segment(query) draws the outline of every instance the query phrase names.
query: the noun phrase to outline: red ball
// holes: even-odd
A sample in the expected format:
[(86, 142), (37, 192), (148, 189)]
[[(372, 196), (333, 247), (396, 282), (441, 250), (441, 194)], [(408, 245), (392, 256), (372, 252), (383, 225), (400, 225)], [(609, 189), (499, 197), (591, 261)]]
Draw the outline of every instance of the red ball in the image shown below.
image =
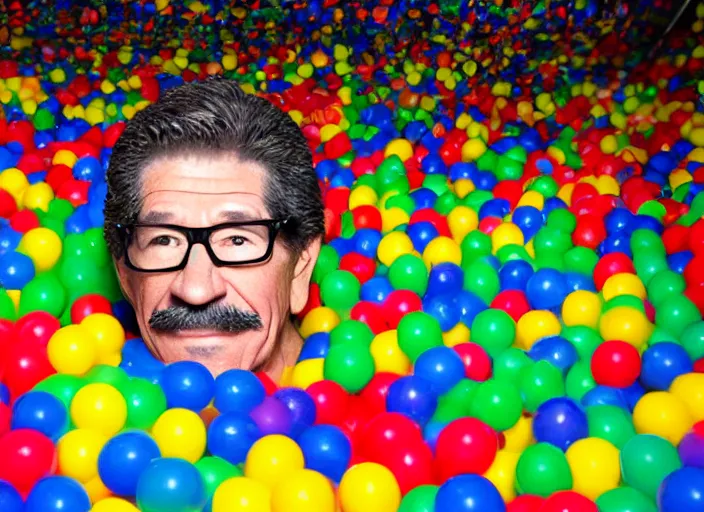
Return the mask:
[(391, 329), (396, 329), (401, 319), (410, 312), (421, 311), (422, 307), (422, 300), (417, 294), (409, 290), (393, 290), (386, 298), (383, 304), (382, 309), (387, 323)]
[(357, 395), (350, 395), (346, 413), (340, 425), (341, 428), (346, 434), (351, 441), (353, 445), (357, 445), (358, 441), (361, 437), (360, 433), (366, 425), (375, 415), (373, 411), (371, 411), (369, 406), (363, 398)]
[(0, 438), (0, 476), (0, 480), (4, 480), (10, 483), (22, 493), (26, 493), (39, 479), (54, 473), (57, 463), (55, 446), (49, 438), (37, 431), (26, 429), (11, 430)]
[(595, 285), (598, 291), (601, 291), (606, 280), (613, 275), (620, 273), (627, 273), (636, 274), (633, 263), (629, 257), (623, 253), (619, 252), (614, 252), (605, 255), (598, 261), (594, 269), (593, 276)]
[(545, 499), (539, 496), (526, 494), (524, 495), (518, 496), (507, 505), (506, 512), (539, 512), (541, 507), (545, 501)]
[(505, 311), (516, 322), (526, 313), (531, 309), (529, 302), (524, 292), (519, 290), (503, 290), (493, 300), (490, 307), (494, 309), (499, 309)]
[(483, 233), (487, 234), (491, 234), (497, 227), (503, 223), (503, 220), (497, 217), (486, 217), (479, 222), (478, 229)]
[(382, 452), (392, 451), (416, 442), (423, 442), (422, 433), (419, 426), (409, 418), (400, 413), (386, 412), (373, 417), (360, 432), (358, 453), (369, 460)]
[(379, 231), (382, 229), (382, 219), (381, 214), (376, 207), (369, 205), (363, 205), (357, 207), (352, 210), (353, 222), (354, 225), (357, 230), (365, 228), (372, 229)]
[(310, 311), (322, 305), (320, 294), (320, 286), (316, 283), (311, 283), (309, 289), (309, 293), (308, 298), (306, 304), (302, 310), (297, 314), (298, 318), (302, 320), (306, 315)]
[(437, 230), (440, 236), (452, 237), (452, 235), (447, 222), (447, 218), (432, 208), (423, 208), (425, 209), (416, 210), (411, 216), (409, 220), (409, 225), (410, 225), (422, 222), (430, 222)]
[(693, 371), (696, 373), (704, 373), (704, 357), (694, 361), (693, 366)]
[(8, 219), (17, 211), (17, 206), (16, 202), (14, 198), (10, 193), (3, 189), (0, 189), (0, 217)]
[(74, 207), (87, 203), (88, 199), (88, 192), (91, 182), (87, 181), (81, 181), (71, 178), (62, 183), (56, 194), (57, 198), (68, 200)]
[(16, 322), (15, 329), (15, 335), (17, 340), (22, 343), (37, 343), (45, 349), (51, 337), (60, 327), (60, 321), (47, 312), (38, 311), (27, 313)]
[(109, 301), (103, 296), (96, 294), (89, 294), (81, 297), (74, 301), (71, 307), (71, 323), (78, 324), (86, 317), (93, 314), (98, 313), (112, 314), (112, 307)]
[(539, 509), (539, 512), (598, 512), (598, 508), (595, 503), (580, 494), (573, 491), (559, 491), (549, 496)]
[(367, 459), (371, 462), (375, 462), (388, 468), (395, 476), (403, 496), (414, 488), (423, 485), (433, 485), (436, 480), (433, 467), (433, 454), (431, 449), (423, 440), (417, 440), (398, 446), (392, 450), (380, 451)]
[(670, 226), (665, 229), (662, 235), (662, 241), (667, 254), (671, 254), (686, 250), (691, 246), (690, 233), (690, 229), (685, 226), (676, 224)]
[(316, 424), (329, 424), (338, 425), (343, 421), (347, 413), (347, 409), (349, 404), (350, 395), (338, 383), (328, 380), (323, 380), (311, 384), (306, 390), (313, 399), (316, 405)]
[(350, 318), (354, 320), (358, 320), (368, 325), (374, 334), (378, 334), (389, 329), (386, 323), (381, 306), (375, 303), (367, 301), (360, 301), (354, 306), (350, 312)]
[(698, 288), (704, 285), (704, 253), (693, 257), (686, 266), (684, 270), (683, 276), (689, 288)]
[(376, 268), (376, 264), (374, 260), (370, 258), (354, 252), (351, 252), (344, 255), (340, 260), (339, 269), (349, 271), (363, 284), (374, 276)]
[(5, 361), (4, 381), (10, 390), (12, 400), (14, 400), (22, 394), (28, 391), (35, 386), (38, 382), (55, 373), (55, 371), (48, 359), (46, 352), (46, 348), (38, 344), (24, 343), (14, 343), (7, 350)]
[(10, 219), (10, 226), (16, 231), (20, 233), (25, 233), (40, 226), (39, 220), (36, 214), (30, 210), (22, 210), (13, 214)]
[(340, 215), (348, 209), (350, 189), (345, 187), (337, 187), (329, 190), (326, 193), (324, 202), (325, 206), (337, 214)]
[[(695, 255), (704, 254), (704, 220), (699, 218), (691, 227), (688, 234), (688, 242), (689, 248)], [(681, 231), (686, 233), (686, 228)], [(684, 228), (684, 226), (679, 226), (680, 228)], [(681, 239), (685, 239), (684, 235)]]
[(72, 179), (73, 174), (71, 168), (65, 165), (61, 164), (52, 167), (47, 173), (45, 180), (48, 185), (53, 189), (55, 193), (59, 190), (64, 183), (70, 179)]
[(264, 372), (256, 372), (255, 374), (262, 384), (265, 390), (266, 395), (269, 396), (275, 393), (278, 389), (277, 384), (273, 381), (269, 375)]
[(630, 344), (623, 341), (613, 340), (611, 341), (606, 341), (597, 347), (592, 356), (591, 361), (591, 369), (595, 382), (600, 385), (608, 386), (618, 388), (625, 388), (630, 386), (636, 381), (640, 374), (641, 368), (641, 359), (638, 350)]
[(485, 423), (475, 418), (468, 417), (455, 420), (448, 424), (439, 434), (436, 445), (436, 469), (441, 482), (457, 475), (469, 473), (482, 475), (488, 470), (495, 458), (499, 445), (498, 437), (495, 431)]
[(360, 397), (364, 398), (365, 402), (374, 414), (380, 414), (386, 410), (386, 398), (388, 394), (389, 387), (400, 377), (400, 375), (388, 372), (380, 372), (375, 374), (369, 382), (360, 393)]
[(0, 401), (0, 439), (7, 432), (11, 429), (11, 408), (4, 403)]
[(455, 345), (453, 349), (461, 358), (465, 367), (465, 374), (466, 378), (476, 381), (484, 381), (490, 378), (492, 374), (492, 362), (490, 357), (481, 345), (470, 342)]
[(595, 250), (607, 236), (606, 230), (603, 219), (596, 215), (589, 214), (578, 217), (576, 228), (572, 234), (572, 240), (575, 245), (586, 247)]

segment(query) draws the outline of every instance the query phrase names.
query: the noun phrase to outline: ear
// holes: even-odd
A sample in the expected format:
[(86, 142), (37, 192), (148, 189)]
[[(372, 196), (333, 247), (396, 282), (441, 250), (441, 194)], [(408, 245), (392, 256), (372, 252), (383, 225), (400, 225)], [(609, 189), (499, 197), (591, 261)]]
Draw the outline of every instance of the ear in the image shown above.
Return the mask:
[(117, 259), (113, 257), (113, 262), (119, 282), (122, 293), (130, 304), (134, 307), (134, 291), (131, 285), (131, 282), (129, 278), (130, 270), (125, 265), (123, 259)]
[(291, 313), (295, 315), (302, 311), (308, 301), (310, 280), (321, 248), (322, 240), (322, 236), (312, 241), (300, 254), (294, 268), (290, 294), (290, 305)]

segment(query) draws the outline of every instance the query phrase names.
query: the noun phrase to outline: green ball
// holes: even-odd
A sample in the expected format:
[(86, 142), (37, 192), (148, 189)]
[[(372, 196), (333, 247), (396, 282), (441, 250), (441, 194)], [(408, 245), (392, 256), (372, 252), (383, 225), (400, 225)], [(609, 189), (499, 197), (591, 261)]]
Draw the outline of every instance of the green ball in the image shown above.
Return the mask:
[(0, 287), (0, 319), (15, 321), (17, 316), (15, 305), (13, 301), (7, 293), (6, 289)]
[(704, 357), (704, 321), (699, 321), (692, 324), (685, 328), (681, 334), (679, 340), (692, 360), (695, 361), (703, 357)]
[(230, 478), (243, 476), (243, 472), (238, 467), (219, 457), (213, 456), (207, 456), (200, 459), (195, 465), (202, 478), (206, 488), (206, 494), (210, 500), (218, 486), (224, 481)]
[(574, 231), (577, 225), (577, 220), (575, 215), (567, 209), (563, 208), (558, 208), (551, 210), (547, 217), (546, 224), (549, 228), (565, 233), (570, 234)]
[(602, 313), (614, 308), (623, 306), (636, 309), (645, 314), (645, 306), (643, 300), (636, 296), (624, 294), (625, 295), (619, 295), (607, 301), (603, 304)]
[(368, 325), (360, 321), (348, 319), (339, 323), (330, 333), (330, 347), (346, 343), (359, 343), (369, 347), (375, 335), (371, 330)]
[(323, 375), (326, 380), (331, 380), (339, 384), (350, 393), (356, 393), (360, 391), (367, 385), (374, 375), (375, 369), (375, 363), (367, 345), (363, 343), (343, 343), (330, 347), (324, 362)]
[(534, 364), (534, 361), (522, 350), (515, 347), (510, 347), (494, 358), (493, 366), (493, 375), (495, 379), (506, 382), (510, 382), (517, 386), (520, 381), (520, 376), (524, 369)]
[(653, 230), (647, 229), (637, 229), (632, 233), (630, 246), (634, 257), (642, 255), (650, 257), (660, 256), (665, 257), (666, 251), (661, 236)]
[(498, 431), (504, 431), (514, 426), (521, 417), (523, 408), (521, 396), (516, 386), (510, 382), (490, 379), (484, 382), (480, 383), (474, 395), (470, 410), (472, 416), (479, 419)]
[(76, 376), (65, 374), (55, 374), (48, 377), (34, 386), (33, 390), (47, 392), (53, 395), (63, 402), (68, 409), (74, 396), (86, 383), (83, 379)]
[(478, 230), (476, 230), (467, 234), (462, 241), (460, 245), (462, 257), (462, 262), (463, 266), (471, 264), (475, 260), (481, 257), (489, 255), (492, 253), (492, 242), (490, 236)]
[(530, 412), (535, 412), (539, 406), (547, 400), (565, 395), (565, 384), (560, 370), (545, 360), (539, 360), (533, 365), (529, 367), (522, 373), (520, 381), (520, 387), (523, 398), (524, 396), (525, 408)]
[(620, 450), (636, 433), (631, 417), (625, 410), (619, 407), (610, 405), (595, 405), (587, 408), (586, 411), (588, 422), (589, 436), (603, 439), (608, 441)]
[(478, 260), (469, 264), (464, 270), (464, 289), (473, 293), (483, 300), (486, 304), (490, 304), (500, 290), (500, 282), (498, 274), (494, 267), (480, 260)]
[(658, 307), (656, 311), (655, 324), (660, 328), (673, 335), (676, 339), (680, 338), (687, 327), (701, 320), (701, 315), (697, 307), (690, 299), (683, 295), (680, 295), (672, 297)]
[(58, 274), (60, 280), (66, 289), (76, 293), (84, 294), (97, 293), (100, 289), (104, 278), (102, 272), (90, 258), (83, 256), (71, 256), (63, 258), (59, 265)]
[(556, 492), (571, 489), (573, 482), (570, 468), (565, 455), (559, 448), (550, 444), (541, 442), (528, 447), (521, 455), (516, 466), (516, 483), (519, 490), (523, 493), (547, 497)]
[(165, 395), (160, 386), (142, 378), (131, 378), (123, 385), (122, 392), (127, 404), (127, 427), (146, 430), (152, 427), (161, 414), (167, 409), (167, 403)]
[(418, 295), (422, 297), (427, 290), (429, 273), (427, 267), (422, 259), (412, 254), (406, 254), (397, 258), (390, 266), (388, 274), (389, 280), (394, 289), (398, 290), (400, 289), (413, 291)]
[(586, 247), (580, 246), (576, 246), (565, 252), (563, 256), (564, 270), (570, 272), (575, 272), (591, 276), (595, 267), (599, 260), (599, 256), (592, 250)]
[(432, 315), (419, 311), (409, 313), (402, 317), (398, 325), (397, 330), (399, 347), (413, 363), (426, 350), (433, 347), (443, 345), (442, 331), (438, 321)]
[(565, 383), (566, 392), (567, 396), (578, 402), (582, 399), (583, 396), (596, 386), (589, 363), (583, 360), (578, 362), (569, 370)]
[(55, 198), (50, 201), (47, 213), (47, 215), (53, 218), (63, 222), (67, 220), (71, 216), (74, 211), (74, 207), (72, 205), (69, 201), (64, 199)]
[(579, 359), (586, 361), (590, 361), (594, 351), (603, 341), (599, 333), (590, 327), (584, 326), (571, 326), (569, 327), (564, 327), (561, 332), (561, 336), (566, 339), (574, 346), (578, 353)]
[(479, 384), (478, 382), (464, 378), (438, 399), (438, 406), (431, 420), (432, 422), (448, 423), (458, 418), (470, 416), (471, 405), (474, 399), (475, 394)]
[(544, 255), (557, 254), (562, 255), (568, 251), (573, 246), (570, 233), (553, 227), (544, 226), (536, 234), (534, 238), (534, 246), (536, 257)]
[(57, 277), (52, 273), (45, 273), (35, 276), (23, 289), (20, 297), (19, 312), (19, 317), (34, 311), (43, 311), (48, 313), (57, 318), (64, 312), (67, 300), (66, 291)]
[(130, 379), (126, 372), (122, 368), (101, 364), (93, 367), (84, 377), (86, 384), (95, 383), (101, 383), (108, 384), (116, 388), (117, 390), (122, 392), (124, 387)]
[(604, 493), (596, 499), (596, 504), (600, 512), (658, 512), (657, 508), (654, 502), (641, 492), (631, 487), (618, 487)]
[(397, 512), (435, 512), (435, 498), (438, 491), (439, 487), (434, 485), (421, 485), (408, 492), (403, 498)]
[(681, 296), (685, 290), (686, 284), (683, 276), (669, 269), (659, 272), (653, 276), (647, 286), (647, 294), (650, 301), (656, 309), (662, 304), (671, 298), (677, 296)]
[(337, 269), (339, 265), (339, 255), (333, 247), (328, 245), (323, 245), (321, 249), (313, 271), (312, 278), (313, 282), (320, 285), (325, 276), (326, 276), (331, 272)]
[(470, 339), (484, 348), (493, 359), (498, 356), (512, 345), (515, 339), (516, 327), (515, 323), (509, 314), (502, 310), (494, 309), (485, 309), (476, 315), (472, 323), (470, 331)]
[(323, 304), (335, 310), (344, 311), (350, 310), (359, 301), (359, 297), (361, 286), (359, 280), (351, 272), (343, 270), (334, 270), (326, 275), (321, 284), (320, 291)]
[(654, 276), (670, 268), (664, 255), (653, 255), (642, 253), (638, 253), (633, 256), (634, 267), (637, 275), (647, 287)]
[(647, 434), (640, 434), (632, 437), (624, 445), (620, 454), (622, 476), (625, 483), (643, 493), (651, 499), (655, 498), (659, 487), (666, 476), (682, 466), (677, 450), (673, 445), (663, 438), (655, 435)]
[(90, 243), (84, 234), (71, 233), (64, 238), (62, 250), (62, 258), (83, 257), (90, 257), (91, 253), (90, 247)]
[(111, 256), (101, 228), (92, 228), (85, 231), (84, 236), (90, 258), (100, 267), (104, 266), (111, 262)]

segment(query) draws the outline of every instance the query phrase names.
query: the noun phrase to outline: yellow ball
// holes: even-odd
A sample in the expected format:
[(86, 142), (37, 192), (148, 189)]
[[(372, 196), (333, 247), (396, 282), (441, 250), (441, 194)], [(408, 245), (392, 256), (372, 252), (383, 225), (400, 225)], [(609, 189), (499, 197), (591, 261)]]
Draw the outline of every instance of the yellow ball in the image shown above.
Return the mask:
[(452, 238), (443, 236), (439, 236), (430, 241), (423, 252), (422, 258), (426, 265), (429, 269), (441, 263), (450, 262), (460, 266), (462, 255), (460, 247)]
[(58, 234), (50, 229), (42, 227), (38, 227), (30, 230), (23, 235), (18, 247), (18, 251), (26, 255), (32, 260), (37, 272), (44, 272), (49, 270), (54, 267), (61, 255), (62, 247), (62, 242)]
[(631, 344), (636, 348), (641, 349), (652, 334), (653, 326), (642, 311), (626, 306), (617, 306), (604, 313), (600, 320), (599, 327), (600, 336), (605, 340), (621, 340)]
[(459, 205), (451, 210), (447, 217), (448, 226), (455, 242), (460, 244), (467, 234), (477, 229), (478, 225), (478, 215), (474, 210), (466, 206)]
[(324, 364), (325, 358), (312, 358), (296, 363), (291, 376), (291, 386), (302, 389), (305, 389), (314, 383), (319, 381), (324, 380)]
[(18, 206), (22, 206), (22, 200), (24, 192), (29, 185), (26, 175), (21, 170), (14, 168), (10, 168), (0, 172), (0, 188), (11, 194), (15, 200)]
[(406, 233), (399, 231), (394, 231), (385, 235), (380, 242), (377, 249), (377, 256), (380, 262), (388, 267), (399, 257), (403, 255), (412, 253), (414, 249), (411, 239)]
[(285, 479), (294, 471), (303, 469), (305, 465), (304, 456), (299, 446), (291, 438), (281, 435), (267, 435), (254, 443), (247, 455), (244, 470), (245, 476), (259, 481), (270, 487)]
[(504, 450), (519, 454), (523, 452), (527, 447), (535, 442), (532, 429), (532, 417), (521, 415), (517, 423), (503, 433), (505, 440)]
[(151, 432), (153, 437), (160, 449), (162, 457), (172, 457), (181, 458), (195, 464), (202, 457), (206, 447), (206, 428), (200, 416), (195, 412), (181, 408), (171, 408), (162, 413), (153, 426)]
[(515, 343), (520, 349), (529, 350), (536, 341), (545, 337), (558, 335), (562, 329), (559, 320), (552, 312), (545, 310), (532, 310), (524, 314), (519, 320), (516, 325), (516, 338)]
[(299, 331), (302, 337), (306, 338), (315, 333), (325, 332), (329, 332), (340, 323), (340, 319), (337, 313), (331, 308), (320, 306), (309, 311), (305, 316), (301, 324)]
[(602, 289), (602, 293), (605, 301), (608, 301), (616, 297), (623, 295), (630, 295), (638, 297), (642, 300), (646, 299), (647, 295), (645, 287), (640, 279), (637, 275), (630, 273), (619, 273), (611, 276), (605, 281)]
[(491, 233), (492, 251), (495, 255), (498, 250), (507, 245), (524, 245), (524, 237), (522, 232), (519, 227), (512, 223), (503, 223), (496, 227)]
[(25, 189), (22, 198), (22, 204), (23, 208), (33, 210), (38, 209), (44, 212), (48, 211), (50, 201), (54, 198), (54, 193), (52, 188), (45, 182), (41, 182), (39, 183), (33, 184)]
[(478, 138), (473, 138), (466, 141), (463, 145), (461, 149), (461, 157), (463, 162), (475, 161), (476, 160), (483, 155), (487, 148), (485, 142)]
[(585, 326), (595, 329), (598, 327), (602, 308), (602, 301), (598, 294), (585, 290), (578, 290), (569, 294), (565, 299), (562, 306), (562, 321), (567, 326), (574, 326), (578, 325)]
[(448, 347), (453, 347), (459, 344), (468, 342), (470, 339), (470, 329), (466, 325), (460, 322), (448, 331), (442, 333), (443, 344)]
[(382, 232), (387, 233), (391, 232), (399, 226), (409, 223), (410, 217), (406, 211), (398, 207), (393, 207), (388, 209), (381, 209), (380, 211), (382, 219)]
[(53, 165), (65, 165), (70, 168), (72, 168), (77, 160), (77, 156), (71, 151), (66, 149), (59, 149), (54, 155), (52, 162)]
[(375, 206), (379, 199), (375, 190), (369, 186), (365, 185), (360, 185), (351, 191), (348, 202), (349, 209), (352, 210), (360, 206), (367, 205)]
[(401, 495), (399, 486), (392, 472), (381, 464), (367, 462), (356, 465), (347, 470), (343, 476), (338, 489), (339, 500), (343, 512), (383, 512), (396, 511), (400, 505)]
[(70, 406), (71, 419), (77, 428), (93, 429), (107, 436), (112, 436), (119, 432), (124, 426), (127, 418), (127, 405), (125, 399), (116, 388), (108, 384), (100, 383), (92, 383), (81, 388), (74, 397)]
[(91, 503), (95, 503), (104, 499), (112, 495), (111, 491), (104, 484), (98, 475), (89, 481), (82, 484), (88, 495)]
[(91, 512), (139, 512), (139, 509), (128, 501), (121, 498), (112, 497), (108, 497), (99, 501), (92, 507)]
[(88, 331), (80, 325), (69, 325), (61, 328), (52, 335), (47, 346), (47, 353), (49, 361), (58, 373), (81, 376), (88, 372), (96, 363), (98, 358), (96, 344)]
[(213, 496), (212, 503), (212, 512), (271, 512), (271, 494), (269, 488), (264, 484), (256, 480), (245, 477), (234, 477), (226, 480), (218, 486)]
[(393, 155), (397, 156), (404, 162), (412, 157), (414, 152), (412, 144), (406, 139), (394, 139), (388, 143), (386, 147), (384, 156), (387, 158)]
[(375, 372), (389, 372), (404, 375), (408, 374), (411, 366), (410, 360), (400, 348), (398, 344), (397, 330), (387, 330), (376, 335), (372, 341), (370, 347), (370, 351), (375, 363)]
[(606, 154), (612, 154), (616, 152), (618, 148), (618, 141), (614, 135), (606, 135), (600, 142), (600, 147), (602, 152)]
[(573, 481), (573, 490), (593, 500), (605, 492), (618, 487), (621, 476), (619, 450), (607, 441), (600, 438), (585, 438), (577, 441), (567, 449), (566, 457), (572, 473)]
[(275, 486), (273, 490), (271, 504), (272, 512), (335, 512), (335, 495), (331, 484), (327, 478), (315, 471), (307, 469), (302, 469), (293, 472)]
[(58, 474), (70, 477), (82, 483), (85, 483), (99, 475), (97, 463), (100, 452), (109, 438), (102, 433), (95, 430), (83, 429), (79, 428), (68, 432), (57, 442), (58, 466)]
[(670, 392), (681, 400), (686, 406), (690, 414), (695, 422), (704, 420), (704, 373), (689, 373), (678, 376), (672, 383), (670, 387)]
[(637, 433), (652, 434), (665, 438), (676, 447), (682, 438), (693, 425), (694, 419), (690, 413), (685, 402), (672, 393), (661, 391), (647, 393), (638, 401), (633, 411), (633, 422)]
[(503, 450), (499, 450), (491, 466), (483, 476), (492, 482), (501, 495), (504, 501), (508, 503), (516, 497), (515, 485), (516, 481), (516, 468), (519, 457), (518, 453)]
[(539, 210), (542, 210), (544, 207), (545, 197), (537, 191), (529, 190), (524, 192), (517, 204), (517, 207), (524, 206), (530, 206), (534, 207)]
[(125, 342), (125, 333), (123, 328), (119, 321), (113, 316), (105, 313), (94, 313), (84, 318), (80, 324), (92, 337), (95, 341), (95, 345), (97, 352), (98, 364), (104, 364), (115, 354), (119, 354), (121, 351)]

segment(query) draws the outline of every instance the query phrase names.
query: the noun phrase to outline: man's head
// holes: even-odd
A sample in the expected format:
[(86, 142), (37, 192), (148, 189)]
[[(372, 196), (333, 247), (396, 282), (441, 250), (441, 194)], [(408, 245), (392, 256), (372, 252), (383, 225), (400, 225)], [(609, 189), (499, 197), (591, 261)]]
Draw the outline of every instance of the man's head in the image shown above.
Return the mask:
[(283, 365), (294, 363), (301, 341), (290, 319), (306, 305), (311, 274), (319, 252), (324, 227), (323, 206), (310, 151), (298, 126), (289, 116), (261, 97), (245, 94), (234, 81), (213, 78), (205, 82), (180, 86), (166, 91), (160, 100), (136, 114), (114, 146), (107, 175), (108, 191), (105, 210), (105, 236), (112, 253), (124, 293), (135, 309), (143, 338), (152, 351), (166, 363), (185, 359), (201, 361), (216, 374), (230, 368), (262, 369), (278, 375)]

